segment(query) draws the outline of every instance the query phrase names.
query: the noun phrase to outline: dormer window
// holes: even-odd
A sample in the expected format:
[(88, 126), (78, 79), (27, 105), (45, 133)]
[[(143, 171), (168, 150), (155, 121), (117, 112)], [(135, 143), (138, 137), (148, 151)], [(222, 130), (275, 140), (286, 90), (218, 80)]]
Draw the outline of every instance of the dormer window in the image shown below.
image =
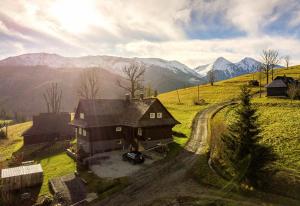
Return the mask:
[(162, 113), (160, 112), (158, 113), (157, 114), (157, 118), (162, 118)]
[(84, 113), (80, 113), (80, 119), (84, 119)]
[(154, 119), (155, 117), (155, 113), (150, 113), (150, 119)]

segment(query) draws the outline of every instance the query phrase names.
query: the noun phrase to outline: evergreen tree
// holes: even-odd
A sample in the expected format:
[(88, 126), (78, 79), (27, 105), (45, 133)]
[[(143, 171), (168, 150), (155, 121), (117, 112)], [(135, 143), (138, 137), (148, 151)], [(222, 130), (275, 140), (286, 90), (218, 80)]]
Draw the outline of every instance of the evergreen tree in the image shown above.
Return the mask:
[(264, 169), (268, 164), (276, 159), (276, 156), (273, 152), (271, 148), (258, 142), (261, 139), (259, 126), (258, 121), (258, 117), (256, 113), (256, 109), (252, 106), (251, 101), (251, 90), (244, 86), (241, 87), (240, 101), (241, 101), (237, 110), (236, 111), (237, 118), (228, 128), (229, 132), (227, 134), (223, 134), (221, 138), (224, 146), (223, 150), (223, 156), (229, 167), (233, 168), (234, 173), (233, 177), (238, 183), (245, 182), (252, 184), (256, 187), (259, 183), (260, 178), (263, 173)]

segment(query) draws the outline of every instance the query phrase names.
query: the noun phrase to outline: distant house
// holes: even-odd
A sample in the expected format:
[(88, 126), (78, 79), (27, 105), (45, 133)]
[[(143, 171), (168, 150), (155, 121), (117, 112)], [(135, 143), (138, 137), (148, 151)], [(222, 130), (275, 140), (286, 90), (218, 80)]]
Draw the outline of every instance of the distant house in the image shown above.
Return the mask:
[(167, 110), (157, 98), (149, 98), (131, 99), (127, 95), (125, 99), (114, 99), (80, 100), (75, 115), (74, 119), (70, 124), (74, 126), (77, 139), (78, 150), (83, 150), (86, 154), (93, 155), (93, 154), (107, 151), (120, 149), (129, 150), (141, 150), (150, 148), (159, 144), (163, 144), (172, 141), (172, 128), (179, 123)]
[(266, 85), (267, 92), (267, 96), (287, 96), (287, 91), (290, 85), (293, 84), (298, 84), (298, 81), (295, 80), (291, 77), (286, 77), (285, 75), (283, 76), (277, 76), (270, 84)]
[(248, 80), (248, 85), (251, 86), (259, 86), (259, 81), (255, 80), (250, 80), (249, 82)]
[(59, 114), (51, 113), (40, 113), (39, 115), (35, 116), (33, 116), (33, 123), (32, 127), (27, 130), (23, 133), (24, 141), (24, 145), (35, 144), (45, 142), (52, 142), (57, 140), (68, 139), (74, 137), (74, 131), (72, 127), (69, 123), (71, 120), (71, 115), (68, 113), (57, 113)]

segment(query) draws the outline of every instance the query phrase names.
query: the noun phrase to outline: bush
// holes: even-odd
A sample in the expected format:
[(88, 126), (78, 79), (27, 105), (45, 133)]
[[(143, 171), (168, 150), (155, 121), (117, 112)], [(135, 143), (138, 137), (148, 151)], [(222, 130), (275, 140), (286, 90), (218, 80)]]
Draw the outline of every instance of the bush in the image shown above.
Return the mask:
[(6, 132), (1, 129), (0, 130), (0, 139), (6, 138)]
[(203, 99), (199, 99), (199, 100), (196, 98), (193, 99), (193, 104), (196, 105), (206, 105), (207, 104), (205, 100)]

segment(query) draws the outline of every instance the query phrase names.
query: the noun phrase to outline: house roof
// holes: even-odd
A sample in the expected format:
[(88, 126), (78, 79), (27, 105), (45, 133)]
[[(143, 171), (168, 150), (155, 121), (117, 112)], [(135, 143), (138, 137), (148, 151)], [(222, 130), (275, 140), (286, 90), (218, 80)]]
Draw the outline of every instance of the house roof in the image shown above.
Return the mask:
[(23, 136), (30, 135), (40, 135), (56, 133), (65, 134), (71, 134), (72, 130), (72, 127), (67, 123), (69, 123), (71, 119), (71, 115), (68, 113), (57, 113), (59, 114), (51, 113), (40, 113), (39, 115), (35, 116), (33, 116), (33, 126), (31, 127), (23, 133)]
[(36, 173), (42, 173), (43, 171), (43, 170), (40, 164), (34, 164), (36, 165), (31, 165), (15, 167), (10, 168), (2, 169), (1, 174), (1, 178), (7, 178), (11, 177), (24, 175)]
[(292, 77), (288, 77), (284, 75), (285, 76), (278, 76), (274, 79), (277, 80), (281, 80), (286, 84), (290, 84), (295, 83), (295, 81)]
[(121, 125), (134, 127), (143, 126), (170, 125), (175, 125), (179, 123), (170, 113), (169, 118), (165, 119), (153, 120), (148, 121), (146, 120), (140, 121), (143, 116), (148, 110), (154, 102), (158, 102), (165, 109), (164, 107), (157, 98), (147, 98), (142, 100), (138, 99), (133, 99), (128, 101), (121, 99), (114, 100), (108, 99), (86, 100), (80, 100), (78, 107), (81, 107), (85, 115), (84, 120), (76, 118), (70, 124), (86, 128), (87, 127), (101, 127), (117, 125)]
[(283, 80), (279, 79), (276, 79), (274, 80), (270, 83), (267, 85), (266, 84), (266, 88), (286, 88), (287, 86), (285, 82)]

